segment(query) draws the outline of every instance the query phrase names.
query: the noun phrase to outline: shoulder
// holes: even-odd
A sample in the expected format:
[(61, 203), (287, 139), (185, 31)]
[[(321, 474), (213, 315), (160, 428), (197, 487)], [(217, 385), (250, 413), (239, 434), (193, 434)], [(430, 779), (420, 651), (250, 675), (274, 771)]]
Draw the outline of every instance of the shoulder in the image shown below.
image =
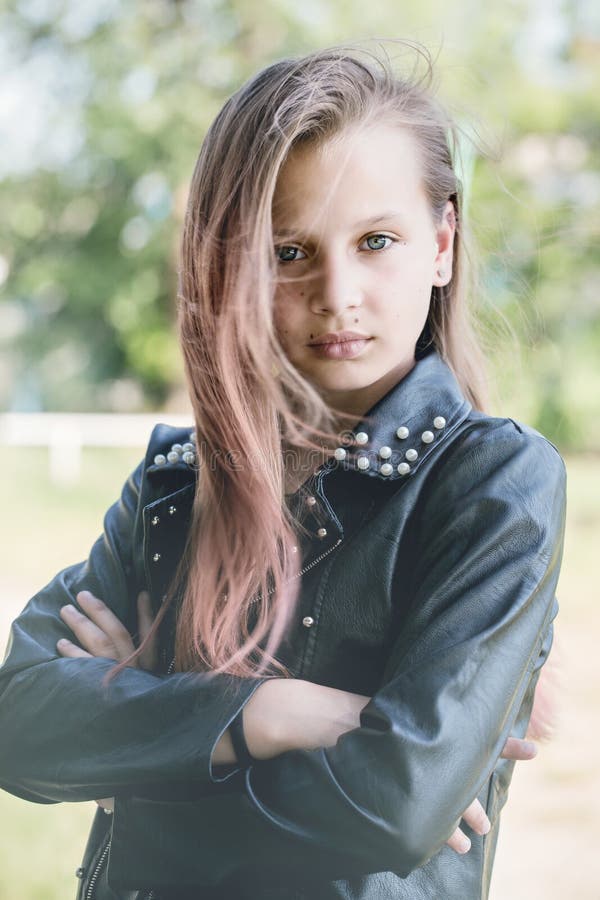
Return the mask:
[(450, 463), (474, 469), (474, 475), (483, 463), (493, 467), (506, 464), (512, 461), (515, 466), (521, 466), (525, 472), (532, 467), (542, 467), (548, 475), (565, 473), (565, 465), (558, 449), (549, 439), (532, 427), (513, 418), (495, 416), (472, 410), (447, 445), (441, 457), (441, 464)]
[(472, 509), (491, 510), (499, 517), (506, 510), (519, 511), (545, 528), (544, 522), (556, 527), (564, 520), (566, 500), (566, 467), (557, 447), (535, 428), (511, 418), (491, 416), (477, 411), (472, 411), (448, 441), (427, 475), (422, 500), (429, 509), (449, 512), (472, 505)]

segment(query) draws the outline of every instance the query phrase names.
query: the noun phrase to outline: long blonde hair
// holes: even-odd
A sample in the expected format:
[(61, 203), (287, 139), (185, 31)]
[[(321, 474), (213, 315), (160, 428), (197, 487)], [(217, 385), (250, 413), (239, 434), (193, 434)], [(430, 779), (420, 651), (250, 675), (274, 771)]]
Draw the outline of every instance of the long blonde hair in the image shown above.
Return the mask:
[(289, 362), (275, 334), (272, 315), (275, 272), (272, 231), (272, 203), (278, 175), (290, 151), (301, 143), (325, 141), (353, 127), (384, 120), (411, 131), (420, 147), (424, 185), (434, 220), (439, 221), (449, 198), (453, 203), (457, 222), (452, 281), (445, 287), (433, 287), (427, 322), (417, 346), (417, 354), (433, 344), (452, 369), (472, 406), (483, 410), (486, 402), (483, 356), (469, 311), (464, 233), (461, 211), (462, 187), (453, 167), (459, 142), (457, 128), (431, 91), (433, 69), (428, 51), (408, 43), (425, 63), (424, 75), (399, 78), (385, 53), (336, 46), (300, 58), (279, 60), (256, 74), (227, 101), (206, 133), (193, 174), (183, 232), (179, 293), (179, 332), (197, 433), (198, 479), (187, 547), (155, 626), (180, 591), (175, 654), (177, 670), (211, 670), (249, 677), (265, 673), (290, 674), (275, 656), (297, 601), (299, 564), (294, 523), (285, 502), (283, 446), (300, 449), (334, 446), (339, 423), (313, 386)]

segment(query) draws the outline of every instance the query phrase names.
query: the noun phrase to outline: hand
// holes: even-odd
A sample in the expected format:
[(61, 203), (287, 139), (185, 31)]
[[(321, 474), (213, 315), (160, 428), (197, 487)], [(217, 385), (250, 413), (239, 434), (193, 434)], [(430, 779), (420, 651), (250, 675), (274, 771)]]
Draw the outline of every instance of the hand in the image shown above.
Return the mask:
[[(62, 619), (75, 635), (82, 647), (66, 639), (62, 639), (57, 642), (57, 649), (62, 656), (76, 658), (104, 657), (120, 662), (126, 660), (136, 649), (130, 633), (112, 611), (98, 598), (89, 591), (80, 591), (76, 597), (83, 613), (70, 604), (61, 608), (60, 613)], [(153, 621), (149, 594), (143, 590), (137, 597), (139, 643), (142, 643), (149, 631)], [(157, 649), (157, 639), (156, 634), (142, 653), (127, 665), (151, 671), (156, 667), (158, 654)]]
[[(256, 689), (245, 705), (243, 717), (245, 738), (251, 755), (258, 759), (267, 759), (293, 749), (310, 750), (334, 745), (341, 734), (360, 726), (360, 713), (371, 697), (317, 684), (303, 679), (274, 677), (267, 680)], [(215, 752), (215, 762), (229, 762), (225, 755), (227, 749), (223, 746), (223, 759), (219, 758), (221, 749), (218, 743)]]
[[(509, 737), (500, 756), (502, 758), (517, 760), (526, 760), (534, 758), (537, 753), (537, 746), (530, 741)], [(482, 835), (487, 833), (490, 828), (490, 822), (480, 802), (476, 798), (463, 813), (461, 818), (477, 833)], [(471, 843), (469, 839), (458, 826), (455, 831), (446, 842), (452, 849), (461, 854), (466, 853), (470, 849)]]
[[(62, 639), (57, 642), (57, 649), (62, 656), (76, 658), (100, 656), (120, 661), (127, 659), (135, 649), (131, 636), (125, 627), (109, 608), (89, 591), (82, 591), (77, 594), (76, 599), (86, 614), (82, 614), (73, 605), (67, 605), (60, 610), (61, 618), (75, 634), (79, 641), (87, 650), (83, 649), (67, 639)], [(141, 644), (149, 632), (153, 620), (149, 594), (144, 591), (139, 594), (137, 599), (139, 642)], [(139, 667), (149, 671), (155, 668), (158, 659), (156, 633), (143, 652), (128, 664), (132, 667)], [(104, 798), (95, 801), (108, 815), (114, 811), (114, 798)]]

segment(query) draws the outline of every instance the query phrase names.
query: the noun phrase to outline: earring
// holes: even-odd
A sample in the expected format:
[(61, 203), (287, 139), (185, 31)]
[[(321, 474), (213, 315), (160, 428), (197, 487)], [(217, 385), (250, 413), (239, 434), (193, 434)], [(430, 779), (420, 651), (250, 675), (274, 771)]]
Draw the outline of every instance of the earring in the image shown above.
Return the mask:
[(437, 272), (438, 277), (443, 278), (445, 277), (446, 273), (445, 269), (438, 269)]

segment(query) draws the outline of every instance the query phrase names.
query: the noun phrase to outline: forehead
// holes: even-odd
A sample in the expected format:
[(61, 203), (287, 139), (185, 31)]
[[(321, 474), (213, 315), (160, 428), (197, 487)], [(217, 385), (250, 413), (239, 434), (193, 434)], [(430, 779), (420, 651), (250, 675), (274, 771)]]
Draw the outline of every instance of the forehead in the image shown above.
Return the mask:
[(368, 218), (391, 208), (408, 216), (416, 214), (423, 207), (427, 208), (427, 199), (423, 188), (420, 149), (414, 136), (407, 128), (380, 123), (367, 129), (353, 130), (326, 140), (302, 145), (292, 149), (279, 174), (273, 201), (273, 219), (275, 227), (304, 229), (315, 226), (318, 221), (328, 224), (328, 214), (332, 214), (337, 223)]

